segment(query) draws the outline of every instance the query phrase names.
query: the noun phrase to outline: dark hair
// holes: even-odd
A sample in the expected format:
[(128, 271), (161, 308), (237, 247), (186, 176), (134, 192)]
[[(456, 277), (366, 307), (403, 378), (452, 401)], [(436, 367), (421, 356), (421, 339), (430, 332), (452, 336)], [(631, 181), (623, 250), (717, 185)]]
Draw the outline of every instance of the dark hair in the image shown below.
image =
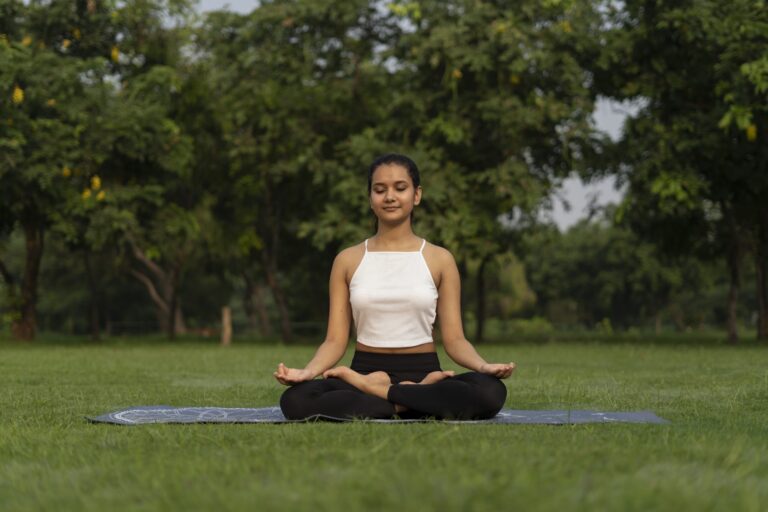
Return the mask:
[(391, 153), (379, 157), (374, 160), (370, 166), (368, 172), (368, 194), (370, 195), (372, 188), (372, 178), (375, 170), (384, 165), (398, 165), (406, 169), (412, 181), (415, 189), (420, 185), (420, 177), (418, 168), (415, 162), (405, 155)]
[[(406, 169), (413, 183), (414, 189), (420, 187), (420, 177), (418, 168), (415, 162), (407, 156), (401, 154), (391, 153), (379, 157), (374, 160), (369, 167), (368, 174), (368, 195), (370, 196), (372, 188), (372, 178), (375, 171), (380, 167), (386, 165), (398, 165)], [(374, 221), (374, 231), (378, 230), (378, 217)], [(410, 216), (412, 222), (416, 219), (412, 210)]]

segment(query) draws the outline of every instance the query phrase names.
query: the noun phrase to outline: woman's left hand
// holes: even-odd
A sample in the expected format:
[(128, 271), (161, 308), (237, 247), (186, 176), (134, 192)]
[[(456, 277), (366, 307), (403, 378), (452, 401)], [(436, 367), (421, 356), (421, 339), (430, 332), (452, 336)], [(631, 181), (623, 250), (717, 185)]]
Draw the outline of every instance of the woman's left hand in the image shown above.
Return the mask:
[(497, 378), (504, 379), (510, 376), (515, 369), (517, 365), (513, 362), (503, 364), (505, 363), (487, 363), (482, 365), (478, 371), (481, 373), (497, 377)]

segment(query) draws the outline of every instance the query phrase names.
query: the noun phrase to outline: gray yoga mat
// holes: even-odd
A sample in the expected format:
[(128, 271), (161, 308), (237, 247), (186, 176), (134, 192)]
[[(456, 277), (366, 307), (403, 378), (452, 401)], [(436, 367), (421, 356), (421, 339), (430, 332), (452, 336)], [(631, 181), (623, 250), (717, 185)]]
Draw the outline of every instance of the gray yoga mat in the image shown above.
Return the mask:
[[(181, 424), (200, 423), (292, 423), (322, 420), (335, 421), (350, 421), (343, 419), (317, 415), (307, 420), (289, 420), (284, 417), (279, 407), (244, 408), (195, 407), (148, 406), (136, 406), (93, 417), (86, 417), (90, 422), (129, 425), (160, 423)], [(631, 412), (608, 412), (581, 410), (521, 410), (503, 409), (493, 419), (473, 421), (463, 421), (441, 420), (440, 423), (471, 424), (548, 424), (553, 425), (591, 423), (648, 423), (663, 424), (669, 422), (649, 411)], [(430, 421), (418, 419), (367, 419), (362, 421), (380, 423), (408, 423)]]

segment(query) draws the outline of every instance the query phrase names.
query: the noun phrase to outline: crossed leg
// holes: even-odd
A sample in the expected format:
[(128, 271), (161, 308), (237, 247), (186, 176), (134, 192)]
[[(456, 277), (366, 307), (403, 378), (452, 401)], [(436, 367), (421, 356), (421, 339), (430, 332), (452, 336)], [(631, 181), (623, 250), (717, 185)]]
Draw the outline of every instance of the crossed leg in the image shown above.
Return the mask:
[(404, 412), (415, 417), (428, 417), (458, 419), (482, 419), (494, 417), (504, 404), (507, 392), (504, 384), (497, 378), (475, 372), (470, 372), (454, 376), (449, 372), (431, 372), (420, 383), (402, 382), (394, 385), (386, 372), (376, 372), (364, 375), (345, 367), (339, 367), (324, 373), (325, 379), (305, 382), (292, 386), (282, 394), (280, 405), (285, 416), (290, 419), (304, 419), (319, 415), (341, 418), (390, 418), (396, 414)]
[(330, 378), (303, 382), (290, 387), (282, 394), (280, 401), (280, 407), (286, 418), (299, 420), (317, 416), (326, 416), (345, 419), (360, 418), (389, 418), (396, 414), (394, 405), (386, 400), (364, 392), (341, 379)]
[(480, 419), (494, 417), (503, 405), (506, 398), (506, 386), (497, 378), (475, 372), (470, 372), (456, 376), (450, 371), (433, 371), (418, 383), (408, 381), (393, 385), (388, 375), (381, 371), (363, 375), (347, 367), (338, 367), (325, 372), (323, 376), (338, 378), (367, 394), (386, 400), (394, 404), (395, 412), (418, 411), (426, 415), (441, 418), (466, 419)]

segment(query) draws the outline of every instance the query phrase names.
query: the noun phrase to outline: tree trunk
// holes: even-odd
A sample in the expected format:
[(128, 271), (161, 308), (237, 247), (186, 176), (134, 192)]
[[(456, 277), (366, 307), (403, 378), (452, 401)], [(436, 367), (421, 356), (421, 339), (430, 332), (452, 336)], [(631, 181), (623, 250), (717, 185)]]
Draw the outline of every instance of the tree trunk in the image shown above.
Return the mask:
[(243, 276), (246, 284), (243, 299), (244, 307), (251, 329), (259, 331), (262, 337), (272, 337), (272, 331), (267, 310), (262, 295), (261, 286), (256, 284), (257, 283), (244, 272)]
[(272, 184), (269, 174), (267, 173), (264, 199), (265, 213), (264, 222), (261, 226), (265, 244), (261, 252), (263, 266), (267, 283), (271, 290), (279, 313), (282, 339), (287, 343), (293, 339), (286, 299), (278, 279), (278, 269), (281, 217), (281, 201), (274, 202)]
[(91, 338), (94, 342), (100, 340), (100, 329), (99, 306), (100, 303), (98, 286), (93, 271), (91, 263), (90, 253), (87, 248), (84, 251), (84, 260), (88, 284), (90, 293), (89, 310)]
[(757, 340), (768, 340), (768, 278), (766, 266), (768, 259), (768, 208), (764, 207), (759, 207), (757, 214), (757, 235), (755, 255), (756, 286), (758, 313), (757, 328)]
[(277, 269), (272, 266), (271, 262), (266, 250), (262, 250), (262, 255), (267, 283), (271, 290), (277, 306), (280, 318), (282, 340), (289, 343), (293, 338), (289, 317), (287, 305), (283, 291), (277, 279)]
[(756, 285), (757, 297), (758, 314), (757, 327), (757, 340), (768, 340), (768, 288), (766, 280), (766, 259), (759, 249), (756, 254), (756, 259), (755, 263), (757, 286)]
[(162, 287), (166, 289), (167, 297), (167, 301), (169, 306), (167, 311), (168, 317), (168, 328), (167, 335), (170, 341), (171, 340), (175, 339), (177, 327), (177, 315), (179, 307), (177, 300), (176, 286), (176, 274), (173, 269), (170, 273), (169, 282)]
[(475, 342), (480, 343), (484, 341), (484, 328), (486, 312), (486, 295), (484, 275), (485, 269), (490, 257), (484, 256), (477, 270), (476, 281), (476, 298), (477, 302), (476, 317)]
[[(466, 325), (466, 296), (465, 287), (461, 285), (460, 290), (460, 300), (461, 318), (462, 326)], [(460, 278), (460, 282), (463, 283), (466, 277), (467, 272), (467, 268), (465, 260), (461, 259), (458, 263), (457, 267), (459, 272)]]
[(136, 260), (143, 265), (143, 269), (130, 268), (129, 272), (145, 286), (151, 299), (155, 305), (160, 328), (172, 340), (176, 335), (186, 333), (186, 329), (183, 314), (177, 292), (177, 277), (179, 273), (179, 265), (168, 272), (147, 257), (141, 249), (134, 243), (130, 242), (133, 255)]
[(0, 276), (2, 276), (6, 286), (6, 291), (7, 303), (11, 309), (13, 311), (17, 310), (18, 306), (17, 299), (17, 285), (16, 281), (11, 273), (0, 259)]
[(36, 315), (37, 283), (44, 245), (44, 231), (42, 227), (32, 221), (23, 225), (26, 242), (26, 257), (24, 275), (21, 288), (21, 298), (19, 311), (20, 315), (12, 324), (12, 336), (17, 339), (29, 341), (34, 339), (36, 334)]
[(221, 324), (221, 331), (220, 342), (222, 346), (227, 346), (231, 345), (232, 332), (231, 311), (229, 306), (222, 307)]
[(184, 316), (182, 307), (179, 299), (177, 297), (176, 302), (174, 309), (175, 312), (174, 317), (174, 335), (182, 335), (187, 333), (187, 330)]
[(728, 340), (729, 344), (736, 344), (738, 341), (738, 320), (737, 313), (738, 297), (740, 286), (740, 276), (741, 254), (739, 242), (734, 240), (730, 243), (727, 259), (729, 270), (730, 285), (729, 289), (727, 310), (728, 314), (727, 322)]

